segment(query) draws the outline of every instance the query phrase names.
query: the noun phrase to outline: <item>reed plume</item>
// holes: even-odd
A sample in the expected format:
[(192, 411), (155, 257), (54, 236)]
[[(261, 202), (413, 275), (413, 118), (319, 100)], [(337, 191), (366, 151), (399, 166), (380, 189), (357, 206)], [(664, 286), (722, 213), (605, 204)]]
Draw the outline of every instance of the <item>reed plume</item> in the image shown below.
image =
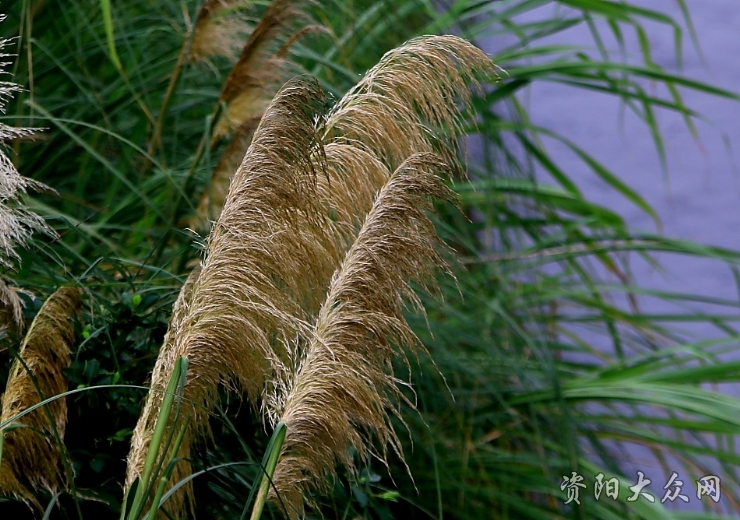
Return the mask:
[[(21, 200), (28, 190), (49, 189), (42, 184), (20, 175), (11, 160), (0, 149), (0, 267), (12, 268), (13, 261), (19, 259), (16, 248), (25, 246), (33, 231), (42, 231), (50, 235), (54, 234), (41, 217), (26, 209)], [(30, 136), (34, 131), (23, 128), (16, 128), (0, 123), (0, 142), (4, 143), (10, 140)], [(4, 112), (5, 101), (20, 90), (20, 86), (7, 82), (1, 82), (0, 87), (0, 112)], [(0, 39), (0, 51), (11, 42), (7, 39)], [(5, 72), (1, 70), (5, 63), (0, 63), (0, 73)], [(0, 16), (0, 22), (5, 17)]]
[(192, 61), (198, 61), (212, 57), (219, 56), (232, 59), (236, 59), (244, 39), (249, 30), (248, 24), (239, 9), (248, 2), (244, 0), (205, 0), (200, 7), (196, 21), (190, 57)]
[[(463, 127), (457, 105), (467, 106), (476, 73), (494, 71), (485, 55), (460, 37), (421, 37), (390, 53), (325, 117), (321, 112), (326, 98), (315, 80), (297, 78), (287, 83), (266, 109), (251, 144), (232, 181), (222, 211), (207, 240), (207, 251), (200, 270), (183, 288), (153, 374), (150, 394), (134, 433), (127, 471), (127, 487), (140, 475), (165, 387), (178, 357), (189, 358), (183, 416), (192, 418), (179, 457), (188, 457), (189, 443), (207, 431), (207, 415), (217, 402), (219, 386), (242, 390), (253, 405), (261, 404), (272, 424), (282, 418), (289, 426), (285, 457), (278, 467), (279, 492), (287, 495), (293, 516), (303, 510), (308, 494), (326, 474), (333, 474), (335, 460), (352, 467), (343, 450), (354, 445), (367, 460), (370, 436), (377, 435), (383, 446), (401, 452), (387, 416), (401, 396), (389, 366), (398, 344), (417, 349), (421, 346), (402, 318), (403, 295), (417, 308), (420, 303), (409, 289), (408, 280), (425, 281), (433, 266), (440, 264), (432, 226), (426, 216), (430, 197), (451, 197), (432, 171), (455, 171), (456, 134)], [(343, 395), (331, 373), (355, 375)], [(331, 397), (339, 409), (319, 413), (320, 399)], [(306, 446), (307, 439), (319, 440), (325, 433), (331, 441), (324, 446)], [(178, 516), (187, 499), (180, 498), (171, 510)], [(186, 463), (180, 463), (179, 476), (189, 471)], [(299, 413), (302, 406), (317, 416)], [(326, 345), (339, 354), (328, 355)]]
[(15, 337), (23, 331), (25, 325), (23, 315), (23, 304), (17, 289), (12, 287), (8, 286), (6, 282), (0, 278), (0, 338), (4, 335), (11, 337)]
[(411, 40), (402, 46), (386, 53), (382, 58), (335, 106), (328, 115), (324, 130), (324, 141), (337, 140), (368, 149), (379, 158), (392, 171), (411, 155), (419, 152), (436, 151), (452, 164), (456, 164), (457, 138), (463, 131), (463, 121), (460, 116), (460, 108), (467, 110), (470, 104), (472, 90), (480, 90), (476, 77), (480, 75), (493, 79), (496, 70), (485, 53), (462, 38), (448, 35), (444, 36), (422, 36)]
[(496, 70), (484, 53), (465, 40), (454, 36), (423, 36), (411, 40), (399, 48), (390, 51), (349, 91), (330, 109), (320, 130), (325, 145), (329, 174), (319, 179), (319, 190), (324, 196), (323, 202), (336, 216), (336, 228), (342, 230), (346, 248), (353, 242), (358, 227), (371, 207), (376, 193), (387, 181), (390, 174), (413, 153), (436, 151), (459, 175), (457, 138), (464, 126), (462, 115), (469, 110), (472, 90), (479, 90), (478, 76), (494, 79)]
[[(453, 36), (424, 36), (389, 52), (328, 114), (320, 131), (325, 145), (329, 175), (319, 178), (318, 187), (323, 203), (331, 213), (336, 238), (350, 250), (335, 274), (306, 349), (297, 349), (300, 354), (299, 368), (274, 386), (276, 390), (269, 395), (268, 412), (273, 425), (282, 420), (287, 426), (287, 436), (274, 478), (275, 492), (270, 496), (288, 505), (290, 517), (300, 517), (313, 491), (325, 489), (338, 461), (353, 470), (348, 448), (355, 447), (365, 462), (371, 453), (369, 438), (374, 435), (382, 446), (381, 459), (385, 460), (387, 446), (400, 455), (400, 444), (388, 421), (387, 409), (397, 414), (395, 403), (401, 397), (391, 370), (391, 358), (400, 352), (392, 347), (404, 345), (415, 351), (422, 347), (402, 317), (403, 295), (415, 308), (423, 310), (407, 280), (428, 280), (434, 265), (443, 265), (436, 249), (435, 230), (425, 215), (431, 197), (450, 199), (451, 195), (431, 172), (442, 170), (459, 174), (456, 139), (463, 127), (460, 108), (469, 108), (471, 88), (480, 88), (475, 76), (495, 77), (495, 69), (486, 55), (468, 42)], [(365, 221), (358, 236), (357, 226)]]
[(201, 196), (196, 215), (190, 222), (191, 228), (208, 230), (210, 221), (217, 218), (223, 206), (231, 179), (242, 160), (266, 107), (284, 82), (288, 79), (291, 72), (290, 63), (286, 57), (289, 49), (305, 33), (324, 29), (316, 25), (308, 24), (309, 17), (303, 10), (308, 0), (274, 0), (269, 6), (260, 21), (251, 33), (237, 61), (226, 80), (219, 98), (219, 104), (226, 107), (215, 128), (211, 147), (228, 136), (232, 137), (213, 172), (209, 186)]
[(208, 185), (201, 195), (196, 211), (196, 215), (190, 219), (189, 226), (194, 229), (204, 230), (209, 228), (212, 221), (218, 218), (228, 194), (229, 186), (234, 173), (238, 168), (252, 140), (255, 131), (262, 116), (256, 116), (244, 120), (234, 132), (228, 145), (222, 154), (211, 175), (211, 179)]
[(382, 447), (379, 457), (385, 461), (388, 445), (401, 457), (400, 443), (390, 423), (388, 411), (400, 416), (396, 403), (403, 398), (392, 370), (393, 357), (403, 356), (401, 346), (416, 352), (425, 349), (403, 317), (404, 297), (415, 310), (424, 310), (410, 283), (433, 284), (434, 267), (444, 266), (434, 226), (427, 216), (432, 199), (454, 200), (454, 195), (434, 172), (450, 168), (439, 156), (427, 153), (413, 155), (398, 168), (380, 192), (357, 237), (333, 277), (301, 363), (285, 396), (276, 395), (273, 422), (282, 421), (287, 425), (287, 435), (273, 481), (275, 486), (274, 500), (278, 495), (292, 519), (300, 518), (312, 490), (329, 488), (328, 476), (334, 475), (337, 461), (353, 472), (354, 464), (349, 448), (354, 446), (365, 463), (372, 454), (371, 437), (376, 437)]
[[(81, 304), (80, 292), (77, 288), (62, 287), (48, 298), (31, 324), (11, 369), (5, 393), (2, 398), (1, 424), (45, 399), (67, 392), (67, 381), (62, 370), (70, 365), (74, 332), (71, 317), (78, 312)], [(9, 425), (23, 425), (4, 432), (3, 456), (0, 468), (0, 493), (14, 495), (27, 500), (27, 495), (18, 488), (18, 479), (22, 478), (35, 488), (44, 488), (52, 492), (66, 485), (65, 475), (62, 469), (61, 448), (56, 441), (63, 439), (67, 418), (67, 407), (66, 398), (60, 398), (25, 415)]]
[(282, 371), (291, 358), (292, 338), (307, 326), (304, 319), (308, 308), (318, 309), (321, 300), (314, 289), (330, 277), (340, 253), (325, 232), (325, 218), (315, 196), (316, 177), (323, 174), (325, 159), (313, 123), (316, 113), (310, 108), (323, 106), (323, 93), (316, 81), (298, 78), (286, 84), (267, 109), (252, 144), (235, 176), (223, 211), (207, 240), (207, 253), (198, 276), (183, 293), (155, 368), (147, 403), (134, 433), (128, 467), (127, 486), (140, 474), (162, 392), (169, 378), (170, 368), (180, 356), (188, 357), (189, 365), (184, 397), (187, 401), (183, 415), (192, 417), (188, 435), (201, 434), (207, 429), (207, 415), (217, 402), (219, 384), (242, 389), (253, 403), (258, 403), (268, 378), (273, 371)]
[[(8, 157), (0, 149), (0, 266), (12, 268), (14, 260), (19, 258), (16, 248), (25, 246), (33, 231), (42, 231), (50, 232), (43, 219), (23, 206), (21, 199), (29, 189), (40, 189), (43, 185), (20, 175)], [(0, 141), (30, 134), (20, 129), (12, 128), (0, 123)], [(0, 91), (0, 95), (6, 93)]]

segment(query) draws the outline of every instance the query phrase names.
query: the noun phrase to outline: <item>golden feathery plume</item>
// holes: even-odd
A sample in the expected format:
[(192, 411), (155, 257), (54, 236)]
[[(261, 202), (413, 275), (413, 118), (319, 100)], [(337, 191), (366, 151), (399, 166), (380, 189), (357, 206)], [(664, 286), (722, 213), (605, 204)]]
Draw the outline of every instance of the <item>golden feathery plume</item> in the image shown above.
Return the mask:
[[(66, 392), (68, 388), (63, 371), (71, 363), (71, 347), (74, 340), (74, 329), (70, 317), (79, 311), (81, 300), (79, 288), (62, 287), (48, 298), (31, 324), (11, 369), (5, 393), (2, 398), (1, 424), (45, 399)], [(61, 398), (31, 412), (11, 423), (23, 426), (4, 431), (4, 440), (2, 466), (6, 468), (0, 472), (0, 493), (18, 494), (14, 479), (9, 477), (11, 473), (24, 479), (37, 488), (42, 487), (52, 492), (66, 485), (66, 478), (62, 470), (61, 449), (57, 442), (55, 430), (61, 440), (64, 434), (67, 418), (67, 407), (66, 398)]]
[[(444, 169), (458, 171), (456, 159), (456, 138), (463, 128), (459, 108), (467, 109), (470, 102), (470, 87), (477, 87), (476, 74), (494, 77), (495, 69), (486, 55), (465, 40), (452, 36), (425, 36), (411, 41), (387, 55), (329, 112), (323, 130), (329, 175), (318, 179), (318, 189), (341, 239), (350, 244), (357, 235), (357, 221), (364, 219), (371, 206), (378, 212), (378, 202), (373, 206), (374, 195), (383, 186), (388, 190), (389, 169), (402, 177), (411, 171)], [(365, 459), (369, 453), (365, 435), (371, 432), (379, 438), (383, 446), (398, 450), (399, 444), (388, 424), (384, 409), (395, 410), (386, 396), (396, 394), (393, 375), (383, 375), (382, 369), (389, 368), (390, 350), (381, 350), (370, 339), (370, 346), (353, 352), (350, 340), (340, 356), (319, 334), (329, 314), (336, 316), (334, 308), (338, 299), (328, 296), (320, 315), (314, 339), (292, 380), (275, 382), (269, 412), (273, 424), (282, 419), (288, 426), (284, 455), (274, 479), (278, 494), (296, 516), (302, 512), (308, 492), (326, 482), (325, 476), (332, 473), (336, 461), (352, 467), (346, 451), (349, 446), (355, 446)], [(425, 272), (413, 256), (395, 272), (403, 274), (388, 285), (392, 312), (386, 315), (392, 324), (386, 344), (419, 345), (401, 319), (399, 287), (418, 308), (419, 301), (402, 282)], [(345, 373), (324, 388), (319, 374), (342, 373), (342, 367), (358, 375), (359, 386), (345, 387)], [(429, 190), (424, 194), (444, 197), (448, 195), (432, 176), (419, 177)], [(373, 314), (366, 309), (358, 313), (341, 315), (351, 327), (362, 327), (362, 316), (372, 320)], [(377, 340), (379, 332), (370, 326), (355, 337), (360, 344), (369, 336)], [(378, 283), (374, 282), (355, 292), (345, 288), (357, 298), (371, 293)], [(297, 416), (301, 433), (291, 440), (291, 423)], [(434, 237), (434, 228), (421, 226), (421, 237)], [(428, 221), (411, 212), (409, 220), (429, 226)], [(396, 250), (385, 258), (393, 262), (402, 255)], [(314, 408), (302, 415), (300, 410), (308, 401)], [(414, 152), (433, 151), (439, 155), (416, 155), (409, 159)], [(427, 248), (434, 265), (439, 259), (431, 248)], [(312, 382), (296, 391), (302, 377)], [(401, 235), (397, 240), (408, 245), (408, 235)], [(338, 291), (336, 277), (329, 292)], [(377, 395), (365, 393), (373, 389), (380, 389)], [(373, 247), (372, 258), (377, 259), (377, 252)], [(373, 358), (373, 352), (378, 352), (381, 358)], [(323, 446), (321, 440), (332, 439)], [(389, 234), (400, 229), (391, 227)], [(374, 315), (382, 321), (382, 313)]]
[(25, 325), (23, 315), (23, 303), (17, 290), (7, 285), (5, 281), (0, 278), (0, 335), (4, 334), (11, 337), (15, 337), (23, 331)]
[(438, 155), (427, 153), (413, 155), (398, 168), (380, 192), (355, 241), (333, 277), (304, 356), (286, 394), (274, 396), (272, 422), (283, 421), (287, 427), (286, 438), (273, 480), (276, 489), (271, 498), (287, 506), (290, 519), (300, 518), (313, 490), (328, 489), (337, 461), (352, 471), (354, 466), (349, 448), (354, 447), (366, 463), (372, 453), (370, 438), (375, 436), (382, 447), (379, 457), (385, 462), (388, 445), (401, 457), (401, 448), (390, 422), (388, 411), (398, 414), (397, 401), (404, 400), (392, 371), (392, 358), (403, 355), (399, 347), (406, 346), (414, 352), (425, 349), (404, 318), (404, 297), (418, 312), (424, 309), (409, 283), (432, 284), (434, 268), (445, 265), (438, 250), (440, 246), (433, 223), (428, 219), (432, 199), (454, 200), (454, 195), (434, 173), (449, 168)]
[(476, 76), (495, 77), (496, 70), (486, 54), (466, 40), (455, 36), (423, 36), (412, 39), (402, 46), (386, 53), (377, 65), (370, 70), (335, 106), (328, 114), (324, 132), (325, 141), (338, 140), (369, 149), (383, 161), (392, 172), (396, 168), (413, 153), (435, 151), (454, 164), (457, 147), (456, 137), (463, 131), (458, 104), (464, 110), (470, 106), (471, 86), (479, 88)]
[(350, 245), (356, 234), (357, 228), (371, 207), (375, 194), (386, 182), (390, 173), (415, 152), (435, 151), (457, 170), (456, 140), (463, 127), (462, 113), (469, 109), (472, 89), (480, 88), (475, 76), (495, 78), (496, 69), (484, 53), (462, 38), (451, 36), (423, 36), (411, 40), (399, 48), (390, 51), (329, 111), (321, 132), (325, 144), (328, 167), (327, 180), (319, 177), (319, 190), (323, 195), (326, 208), (335, 215), (336, 225)]
[(232, 59), (236, 59), (245, 37), (249, 30), (248, 23), (239, 11), (242, 6), (248, 2), (244, 0), (205, 0), (200, 7), (196, 21), (190, 57), (192, 61), (199, 61), (211, 57), (220, 56)]
[[(297, 31), (297, 35), (302, 34), (305, 30), (298, 30), (296, 26), (302, 20), (306, 20), (307, 16), (302, 9), (306, 0), (273, 0), (244, 46), (238, 61), (232, 69), (224, 84), (219, 101), (227, 106), (214, 131), (214, 140), (229, 134), (244, 122), (255, 117), (260, 117), (275, 92), (285, 79), (287, 62), (285, 58), (287, 47), (295, 41), (295, 37), (286, 36), (292, 31)], [(287, 39), (281, 46), (280, 40)]]
[(323, 93), (315, 80), (296, 78), (285, 85), (267, 109), (243, 162), (235, 176), (223, 210), (207, 241), (207, 253), (199, 274), (173, 317), (165, 344), (156, 363), (147, 404), (134, 433), (128, 467), (127, 486), (140, 474), (161, 398), (175, 361), (183, 355), (189, 360), (184, 396), (183, 415), (191, 418), (187, 433), (190, 439), (207, 429), (207, 415), (217, 401), (219, 385), (239, 386), (253, 403), (259, 403), (267, 380), (274, 371), (286, 372), (285, 364), (294, 356), (288, 350), (299, 330), (308, 328), (304, 320), (307, 309), (319, 309), (320, 297), (314, 289), (328, 281), (341, 253), (325, 231), (325, 218), (317, 204), (315, 192), (316, 178), (324, 174), (325, 162), (313, 123), (316, 113), (310, 109), (323, 105)]
[(298, 29), (299, 24), (309, 19), (302, 9), (308, 0), (273, 0), (244, 46), (239, 59), (232, 69), (224, 84), (219, 100), (226, 108), (215, 128), (212, 146), (228, 135), (233, 134), (231, 141), (212, 174), (209, 188), (202, 194), (196, 214), (190, 222), (190, 227), (197, 229), (207, 229), (211, 220), (217, 218), (223, 206), (231, 179), (242, 160), (265, 108), (281, 86), (287, 79), (290, 72), (286, 55), (293, 43), (307, 32), (322, 30), (318, 25), (308, 25)]

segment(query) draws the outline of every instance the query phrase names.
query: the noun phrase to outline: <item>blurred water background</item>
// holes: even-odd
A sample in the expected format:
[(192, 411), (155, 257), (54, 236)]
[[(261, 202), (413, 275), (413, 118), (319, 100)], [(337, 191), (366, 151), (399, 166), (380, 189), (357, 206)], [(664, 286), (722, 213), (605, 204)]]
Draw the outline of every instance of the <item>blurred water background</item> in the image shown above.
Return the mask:
[[(740, 103), (680, 88), (686, 105), (700, 114), (703, 119), (696, 121), (697, 136), (692, 135), (681, 115), (664, 110), (655, 112), (664, 141), (667, 163), (663, 168), (648, 126), (613, 96), (573, 88), (557, 83), (537, 82), (521, 95), (521, 100), (529, 106), (533, 123), (565, 135), (609, 168), (648, 202), (661, 218), (660, 227), (648, 215), (592, 173), (580, 159), (564, 145), (543, 136), (543, 142), (562, 168), (576, 182), (586, 198), (618, 212), (632, 228), (731, 249), (740, 249), (740, 179), (737, 160), (740, 155)], [(670, 25), (646, 21), (645, 26), (653, 62), (670, 71), (681, 71), (685, 76), (740, 93), (740, 4), (734, 0), (687, 0), (687, 5), (699, 44), (698, 50), (685, 26), (682, 32), (682, 63), (676, 63), (675, 31)], [(664, 269), (660, 271), (635, 257), (632, 261), (633, 274), (639, 286), (738, 300), (739, 288), (731, 270), (721, 263), (690, 257), (665, 254), (657, 257)], [(538, 45), (555, 44), (582, 45), (586, 53), (598, 59), (593, 37), (584, 23), (540, 41)], [(630, 3), (665, 13), (678, 20), (683, 18), (676, 0), (643, 0)], [(637, 34), (625, 32), (626, 59), (636, 64), (642, 61)], [(522, 20), (532, 21), (549, 17), (555, 8), (565, 17), (567, 9), (549, 4), (525, 14)], [(663, 313), (668, 303), (643, 297), (641, 310), (648, 313)], [(709, 325), (691, 325), (687, 331), (698, 337), (716, 336), (718, 332)], [(606, 48), (620, 53), (616, 39), (609, 39), (609, 29), (603, 23), (600, 27)], [(481, 43), (489, 50), (507, 45), (505, 38), (493, 37)], [(646, 83), (643, 87), (652, 94), (666, 95), (657, 85)], [(542, 172), (541, 181), (549, 182), (548, 175)], [(713, 312), (709, 306), (700, 310)]]
[[(730, 249), (740, 249), (740, 176), (737, 171), (740, 154), (740, 102), (681, 89), (685, 104), (703, 117), (696, 122), (697, 136), (693, 135), (680, 114), (663, 111), (655, 112), (663, 136), (667, 161), (663, 168), (648, 126), (615, 97), (555, 83), (537, 82), (519, 97), (529, 108), (533, 123), (565, 135), (596, 158), (645, 199), (660, 217), (660, 224), (601, 180), (566, 146), (543, 137), (544, 144), (560, 166), (578, 185), (587, 199), (617, 211), (633, 229), (662, 233), (667, 236)], [(644, 22), (653, 62), (670, 71), (681, 71), (685, 76), (740, 93), (740, 4), (735, 0), (686, 0), (699, 45), (695, 47), (685, 26), (682, 35), (682, 63), (676, 63), (675, 28), (656, 22)], [(637, 286), (733, 300), (740, 302), (740, 288), (732, 271), (723, 263), (694, 257), (663, 254), (656, 257), (664, 269), (658, 270), (635, 255), (631, 258), (632, 274)], [(671, 474), (665, 474), (647, 449), (635, 446), (628, 457), (637, 461), (632, 470), (645, 470), (654, 481), (648, 490), (661, 499), (663, 485)], [(537, 44), (583, 45), (585, 52), (597, 59), (599, 54), (587, 25), (578, 25)], [(682, 19), (682, 13), (676, 0), (642, 0), (629, 3), (665, 13), (678, 20)], [(682, 325), (687, 337), (705, 339), (726, 335), (706, 322)], [(675, 304), (644, 296), (640, 301), (641, 312), (656, 314), (676, 311)], [(643, 63), (637, 33), (624, 32), (626, 59), (636, 64)], [(567, 9), (549, 4), (527, 13), (521, 21), (534, 21), (549, 17), (556, 8), (565, 17)], [(675, 508), (699, 510), (694, 483), (682, 473), (681, 478), (686, 482), (682, 492), (694, 498), (689, 504), (674, 502)], [(507, 46), (506, 37), (495, 37), (480, 42), (488, 51)], [(597, 23), (608, 49), (620, 53), (616, 39), (609, 40), (609, 27)], [(714, 305), (693, 304), (691, 308), (700, 312), (718, 312)], [(666, 95), (658, 85), (646, 83), (642, 86), (651, 94)], [(612, 348), (607, 337), (594, 334), (592, 338), (607, 350)], [(740, 397), (740, 387), (727, 385), (722, 390)], [(555, 184), (546, 173), (541, 172), (540, 181)], [(669, 462), (680, 472), (680, 463)]]

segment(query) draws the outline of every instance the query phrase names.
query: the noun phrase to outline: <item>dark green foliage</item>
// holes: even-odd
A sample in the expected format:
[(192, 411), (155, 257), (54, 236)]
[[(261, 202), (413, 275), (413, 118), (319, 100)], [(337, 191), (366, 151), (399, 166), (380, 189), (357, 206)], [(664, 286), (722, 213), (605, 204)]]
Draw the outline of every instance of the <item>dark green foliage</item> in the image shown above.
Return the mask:
[[(85, 324), (79, 336), (82, 340), (73, 364), (67, 372), (71, 389), (109, 385), (143, 385), (163, 339), (167, 324), (168, 311), (153, 309), (151, 305), (168, 296), (151, 292), (143, 296), (126, 292), (118, 302), (100, 310), (96, 320)], [(70, 413), (66, 445), (74, 462), (79, 491), (100, 498), (111, 505), (110, 511), (117, 511), (121, 501), (120, 480), (112, 476), (123, 475), (132, 427), (139, 415), (145, 390), (141, 388), (118, 387), (80, 393), (70, 399)]]

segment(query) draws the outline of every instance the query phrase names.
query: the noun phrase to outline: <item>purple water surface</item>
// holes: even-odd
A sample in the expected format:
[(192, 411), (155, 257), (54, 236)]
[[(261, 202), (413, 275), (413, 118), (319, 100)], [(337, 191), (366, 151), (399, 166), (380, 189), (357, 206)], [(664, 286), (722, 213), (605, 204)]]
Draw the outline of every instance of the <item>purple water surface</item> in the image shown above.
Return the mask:
[[(687, 106), (699, 112), (706, 120), (695, 121), (698, 139), (691, 134), (681, 115), (663, 110), (657, 112), (658, 124), (664, 139), (667, 158), (667, 178), (663, 173), (654, 142), (645, 123), (613, 97), (554, 83), (537, 82), (520, 96), (534, 123), (565, 135), (614, 172), (653, 207), (662, 221), (662, 233), (667, 236), (740, 251), (740, 176), (737, 171), (740, 163), (740, 102), (682, 88), (681, 93)], [(700, 44), (701, 56), (692, 45), (686, 30), (683, 36), (683, 76), (740, 93), (740, 3), (736, 0), (686, 0)], [(636, 258), (632, 263), (634, 280), (640, 286), (738, 301), (738, 289), (730, 269), (721, 262), (687, 256), (663, 254), (658, 256), (664, 270), (659, 271)], [(586, 198), (614, 210), (624, 217), (631, 228), (651, 232), (658, 231), (652, 218), (598, 178), (585, 164), (563, 145), (545, 139), (547, 149), (561, 167), (582, 190)], [(673, 27), (644, 20), (654, 62), (672, 72), (677, 72)], [(599, 57), (587, 25), (583, 24), (537, 43), (580, 45), (587, 47), (591, 56)], [(629, 455), (635, 462), (633, 470), (653, 471), (654, 483), (650, 490), (660, 498), (665, 479), (648, 450), (636, 448)], [(643, 0), (629, 3), (663, 12), (681, 20), (682, 14), (675, 0)], [(642, 63), (636, 31), (625, 29), (628, 59), (633, 63)], [(701, 323), (682, 327), (696, 339), (723, 335), (712, 325)], [(647, 313), (674, 312), (678, 307), (656, 299), (644, 298), (641, 307)], [(681, 509), (699, 510), (693, 483), (683, 471), (680, 478), (687, 482), (683, 492), (693, 496), (691, 504), (676, 504)], [(551, 17), (553, 3), (523, 15), (522, 22)], [(498, 36), (479, 42), (492, 54), (512, 40)], [(740, 315), (740, 309), (696, 304), (692, 307), (700, 311)], [(643, 86), (653, 95), (666, 95), (665, 89), (646, 81)], [(737, 386), (723, 385), (720, 390), (740, 397)], [(608, 48), (618, 51), (616, 41), (608, 36), (605, 41)], [(593, 336), (606, 349), (612, 348), (603, 337)], [(544, 182), (555, 183), (543, 172), (539, 178)], [(605, 37), (610, 33), (606, 25), (598, 25)], [(740, 346), (732, 357), (740, 358)], [(560, 8), (560, 14), (567, 15), (567, 9)]]
[[(740, 178), (730, 149), (740, 150), (740, 102), (681, 88), (685, 104), (707, 118), (696, 122), (698, 139), (693, 136), (679, 114), (660, 109), (656, 114), (665, 144), (668, 174), (664, 177), (654, 142), (646, 125), (631, 111), (621, 109), (619, 100), (609, 96), (553, 83), (537, 82), (524, 96), (534, 123), (564, 134), (593, 155), (642, 196), (658, 213), (666, 236), (740, 250)], [(689, 78), (703, 81), (734, 92), (740, 92), (740, 5), (735, 0), (687, 1), (705, 61), (700, 58), (684, 30), (683, 74)], [(643, 286), (738, 300), (737, 288), (731, 272), (723, 263), (686, 256), (662, 255), (660, 259), (665, 269), (662, 273), (643, 263), (636, 262), (634, 274), (638, 283)], [(588, 167), (563, 145), (548, 140), (547, 148), (570, 177), (577, 182), (587, 198), (619, 212), (634, 230), (658, 231), (651, 218), (593, 174)], [(676, 71), (673, 27), (645, 21), (653, 61), (671, 71)], [(546, 41), (550, 43), (580, 44), (593, 48), (593, 40), (586, 26), (580, 25)], [(681, 19), (681, 13), (675, 0), (652, 0), (635, 3)], [(640, 61), (636, 32), (626, 30), (627, 52), (633, 62)], [(667, 310), (659, 302), (649, 301), (643, 309), (648, 313)], [(647, 92), (665, 95), (665, 89), (645, 81)], [(712, 335), (713, 326), (702, 326), (694, 330), (701, 335)], [(527, 14), (531, 17), (543, 16), (552, 6)], [(607, 47), (617, 50), (616, 42), (607, 39)]]

